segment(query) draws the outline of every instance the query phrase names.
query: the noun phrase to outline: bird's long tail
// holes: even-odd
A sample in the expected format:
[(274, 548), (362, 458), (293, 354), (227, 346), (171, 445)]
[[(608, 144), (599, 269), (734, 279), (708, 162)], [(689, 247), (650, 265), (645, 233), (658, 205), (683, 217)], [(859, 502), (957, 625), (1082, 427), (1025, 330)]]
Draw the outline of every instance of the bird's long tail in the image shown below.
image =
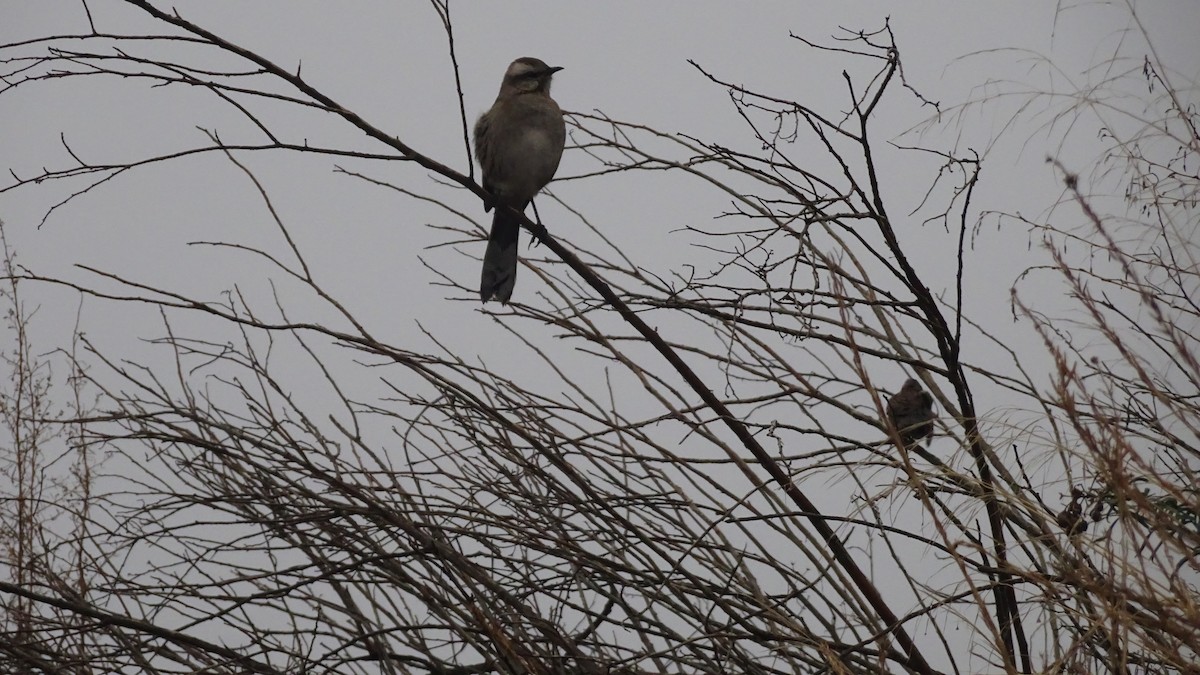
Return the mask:
[(514, 289), (518, 265), (518, 240), (520, 225), (507, 208), (497, 205), (483, 262), (480, 290), (480, 296), (483, 302), (495, 299), (505, 304), (509, 301)]

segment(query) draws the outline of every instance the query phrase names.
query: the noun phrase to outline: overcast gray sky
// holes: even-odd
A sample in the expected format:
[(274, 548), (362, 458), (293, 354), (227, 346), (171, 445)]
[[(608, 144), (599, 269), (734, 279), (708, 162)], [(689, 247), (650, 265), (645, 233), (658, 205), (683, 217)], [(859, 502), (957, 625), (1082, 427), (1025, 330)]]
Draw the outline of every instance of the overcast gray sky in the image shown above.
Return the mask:
[[(693, 60), (718, 77), (834, 115), (847, 109), (842, 69), (862, 68), (843, 55), (808, 49), (788, 33), (826, 44), (843, 29), (875, 31), (890, 17), (909, 84), (947, 109), (1003, 91), (1075, 91), (1107, 76), (1103, 63), (1124, 43), (1136, 54), (1142, 42), (1120, 4), (911, 2), (896, 3), (456, 3), (450, 9), (469, 123), (492, 103), (504, 68), (514, 57), (532, 55), (565, 68), (555, 79), (554, 95), (565, 110), (611, 116), (756, 152), (724, 89), (707, 81), (688, 61)], [(469, 288), (475, 286), (483, 242), (436, 248), (456, 236), (425, 225), (460, 224), (438, 208), (333, 171), (336, 164), (433, 196), (486, 224), (477, 197), (442, 185), (414, 164), (332, 160), (319, 156), (273, 152), (238, 155), (262, 182), (317, 279), (373, 332), (414, 348), (429, 348), (418, 323), (458, 354), (482, 356), (507, 375), (540, 376), (502, 358), (514, 345), (471, 301), (457, 302), (422, 260)], [(55, 210), (39, 229), (47, 210), (84, 183), (65, 180), (0, 192), (0, 216), (21, 263), (40, 274), (93, 283), (95, 278), (74, 266), (86, 265), (211, 301), (234, 287), (263, 303), (281, 278), (245, 252), (186, 245), (195, 241), (227, 242), (282, 253), (284, 244), (250, 181), (224, 158), (212, 153), (130, 171)], [(433, 9), (425, 2), (287, 2), (180, 2), (170, 5), (186, 18), (291, 70), (347, 107), (427, 155), (465, 172), (469, 167), (445, 34)], [(148, 87), (144, 80), (107, 78), (61, 80), (19, 87), (0, 96), (0, 159), (20, 177), (73, 164), (61, 141), (87, 161), (102, 165), (207, 144), (201, 127), (229, 143), (259, 143), (263, 137), (241, 114), (202, 90)], [(1100, 150), (1092, 129), (1063, 141), (1065, 126), (1049, 122), (1072, 102), (1041, 101), (1010, 122), (1029, 96), (1024, 93), (955, 115), (917, 135), (904, 133), (932, 114), (893, 90), (874, 132), (875, 138), (985, 155), (985, 167), (971, 217), (997, 210), (1034, 217), (1079, 218), (1073, 210), (1052, 210), (1064, 191), (1044, 159), (1050, 154), (1081, 170), (1095, 163)], [(640, 266), (660, 275), (711, 259), (681, 227), (720, 228), (727, 198), (680, 175), (642, 173), (569, 180), (598, 168), (585, 152), (568, 148), (551, 192), (579, 211)], [(1019, 274), (1044, 256), (1024, 227), (986, 217), (967, 259), (965, 295), (985, 327), (1031, 355), (1041, 353), (1038, 339), (1011, 319), (1008, 292)], [(1139, 2), (1139, 15), (1163, 61), (1181, 69), (1183, 82), (1196, 83), (1200, 62), (1193, 31), (1200, 23), (1200, 2)], [(77, 1), (1, 2), (0, 42), (88, 31), (84, 5)], [(158, 316), (141, 308), (87, 301), (81, 321), (90, 338), (119, 354), (138, 354), (137, 337), (157, 331)], [(916, 215), (900, 229), (911, 254), (936, 294), (954, 287), (953, 235)], [(266, 107), (273, 128), (286, 141), (385, 150), (328, 115)], [(918, 206), (938, 162), (899, 152), (881, 154), (882, 189), (895, 217)], [(34, 333), (49, 347), (69, 339), (79, 296), (58, 288), (30, 287), (25, 300), (41, 306)], [(128, 33), (151, 24), (143, 13), (116, 1), (88, 1), (98, 31)], [(591, 246), (597, 241), (560, 207), (543, 198), (540, 213), (551, 229)], [(290, 297), (294, 320), (328, 318), (307, 295)], [(967, 357), (983, 363), (1002, 356), (991, 344), (971, 340)], [(530, 300), (540, 291), (536, 275), (522, 273), (516, 298)], [(984, 399), (982, 409), (1004, 408), (1004, 400)], [(228, 66), (234, 59), (206, 54), (217, 65)]]
[[(567, 111), (592, 111), (738, 146), (748, 141), (723, 92), (686, 63), (691, 58), (722, 78), (831, 112), (844, 109), (843, 60), (802, 47), (788, 32), (819, 41), (845, 28), (874, 30), (890, 15), (910, 82), (929, 98), (950, 106), (970, 98), (985, 81), (1009, 79), (1047, 87), (1033, 54), (1050, 56), (1068, 76), (1086, 81), (1082, 68), (1109, 54), (1129, 22), (1121, 7), (1046, 2), (766, 3), (460, 3), (451, 8), (469, 119), (489, 107), (508, 61), (529, 54), (566, 68), (555, 80), (554, 94)], [(467, 167), (444, 33), (428, 4), (291, 2), (178, 2), (170, 5), (191, 20), (303, 74), (309, 82), (416, 148), (463, 171)], [(210, 156), (130, 173), (56, 212), (39, 232), (35, 225), (61, 194), (52, 186), (23, 188), (0, 195), (0, 210), (11, 241), (26, 264), (48, 274), (79, 261), (119, 268), (141, 279), (170, 275), (203, 293), (227, 287), (233, 268), (213, 278), (213, 252), (186, 251), (180, 243), (200, 239), (274, 242), (250, 184), (223, 159)], [(393, 193), (330, 172), (334, 161), (278, 154), (248, 160), (266, 184), (301, 246), (338, 296), (367, 308), (395, 307), (396, 315), (373, 317), (399, 331), (414, 318), (477, 326), (476, 306), (445, 302), (432, 274), (415, 261), (419, 253), (471, 286), (476, 263), (447, 249), (421, 251), (439, 237), (422, 226), (436, 214)], [(198, 92), (148, 90), (143, 82), (53, 83), (0, 97), (0, 158), (20, 175), (70, 163), (60, 143), (60, 133), (81, 156), (98, 163), (205, 142), (196, 126), (217, 131), (227, 143), (262, 139), (226, 106)], [(668, 233), (685, 225), (708, 225), (722, 204), (677, 183), (602, 179), (562, 183), (551, 188), (629, 251), (654, 250), (640, 265), (675, 265), (697, 253), (672, 243)], [(1044, 160), (1048, 135), (1018, 128), (990, 159), (976, 202), (979, 210), (1045, 212), (1061, 192)], [(1200, 23), (1200, 2), (1141, 2), (1140, 13), (1168, 64), (1198, 64), (1193, 28)], [(33, 2), (3, 1), (2, 41), (88, 30), (81, 3), (75, 0)], [(975, 278), (973, 290), (1002, 302), (1017, 271), (1025, 242), (1019, 237), (985, 232), (987, 259), (996, 272)], [(944, 147), (982, 147), (1006, 120), (975, 114), (934, 141)], [(348, 138), (344, 125), (288, 113), (276, 121), (293, 138), (332, 141)], [(144, 16), (118, 2), (89, 1), (98, 31), (126, 31)], [(927, 176), (915, 174), (911, 183), (896, 175), (886, 188), (899, 205), (916, 204)], [(558, 174), (563, 177), (595, 169), (583, 153), (568, 151)], [(892, 132), (899, 134), (928, 112), (898, 105)], [(474, 196), (447, 193), (455, 206), (482, 218)], [(416, 169), (389, 165), (377, 177), (408, 181)], [(522, 276), (517, 292), (528, 296), (537, 290), (533, 276)], [(931, 231), (931, 254), (938, 256), (945, 234)], [(542, 207), (551, 224), (556, 210)], [(965, 57), (986, 50), (1014, 50)]]

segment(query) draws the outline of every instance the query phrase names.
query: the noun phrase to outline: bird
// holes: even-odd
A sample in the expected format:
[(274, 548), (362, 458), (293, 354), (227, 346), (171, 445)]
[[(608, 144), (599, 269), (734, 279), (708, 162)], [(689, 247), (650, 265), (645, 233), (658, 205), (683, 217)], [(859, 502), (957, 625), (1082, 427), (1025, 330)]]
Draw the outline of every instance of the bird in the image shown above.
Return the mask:
[(925, 391), (916, 379), (909, 378), (904, 383), (900, 391), (887, 401), (887, 414), (890, 423), (906, 447), (910, 446), (921, 439), (926, 439), (927, 447), (932, 436), (935, 416), (933, 409), (933, 397), (929, 392)]
[(553, 67), (536, 58), (522, 57), (513, 61), (505, 72), (498, 95), (491, 108), (479, 117), (474, 128), (475, 153), (482, 171), (482, 186), (491, 196), (485, 203), (485, 212), (495, 209), (482, 269), (480, 295), (483, 302), (495, 299), (505, 305), (512, 296), (517, 272), (519, 221), (509, 208), (522, 213), (532, 199), (555, 176), (565, 144), (565, 123), (561, 109), (550, 95), (552, 76), (563, 68)]

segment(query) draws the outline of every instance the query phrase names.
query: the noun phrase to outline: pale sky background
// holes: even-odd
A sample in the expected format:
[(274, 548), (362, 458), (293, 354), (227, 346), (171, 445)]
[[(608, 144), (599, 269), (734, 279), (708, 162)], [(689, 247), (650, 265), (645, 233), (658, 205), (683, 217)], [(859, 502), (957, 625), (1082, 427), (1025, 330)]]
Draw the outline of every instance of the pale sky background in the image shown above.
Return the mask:
[[(468, 122), (492, 104), (505, 65), (516, 56), (531, 55), (566, 68), (555, 79), (554, 96), (567, 111), (595, 112), (752, 151), (757, 149), (724, 92), (687, 63), (690, 58), (721, 78), (807, 105), (834, 118), (847, 107), (842, 70), (859, 62), (804, 47), (789, 32), (823, 44), (844, 29), (875, 31), (889, 15), (910, 84), (946, 109), (1002, 89), (1073, 91), (1105, 75), (1088, 67), (1111, 56), (1131, 24), (1120, 4), (1035, 2), (777, 3), (477, 3), (451, 5)], [(396, 336), (395, 343), (428, 349), (418, 322), (458, 354), (479, 354), (503, 371), (511, 337), (496, 332), (476, 302), (453, 301), (417, 256), (469, 288), (476, 287), (482, 243), (427, 249), (454, 237), (424, 225), (459, 224), (438, 209), (332, 171), (336, 164), (434, 196), (487, 224), (476, 197), (438, 185), (415, 164), (352, 161), (274, 151), (240, 156), (265, 186), (318, 279), (377, 335)], [(244, 253), (185, 245), (196, 240), (233, 242), (281, 252), (283, 243), (250, 182), (224, 158), (209, 153), (124, 174), (56, 211), (37, 229), (48, 208), (83, 183), (42, 184), (0, 193), (0, 217), (22, 264), (43, 275), (86, 281), (94, 278), (71, 267), (81, 263), (212, 300), (234, 286), (266, 301), (268, 273)], [(206, 2), (172, 4), (185, 17), (304, 76), (308, 82), (418, 150), (463, 172), (468, 168), (444, 31), (428, 3)], [(18, 88), (0, 97), (0, 159), (20, 176), (72, 165), (59, 137), (92, 163), (114, 162), (207, 143), (198, 126), (218, 133), (225, 143), (262, 143), (262, 135), (227, 105), (204, 92), (107, 78), (65, 80)], [(874, 130), (875, 138), (958, 151), (988, 151), (983, 176), (974, 200), (974, 214), (998, 210), (1042, 218), (1063, 194), (1045, 159), (1049, 153), (1083, 169), (1098, 157), (1094, 130), (1075, 134), (1076, 142), (1060, 147), (1063, 125), (1041, 126), (1070, 102), (1037, 103), (989, 150), (989, 144), (1028, 98), (1020, 95), (968, 113), (919, 137), (900, 135), (931, 115), (894, 87)], [(641, 173), (553, 183), (552, 192), (582, 212), (637, 264), (661, 275), (707, 258), (679, 228), (722, 226), (713, 217), (729, 205), (723, 196), (679, 175)], [(989, 330), (1034, 353), (1043, 351), (1031, 331), (1013, 328), (1008, 289), (1040, 253), (1024, 227), (987, 219), (968, 257), (965, 296)], [(1164, 61), (1182, 68), (1194, 83), (1200, 62), (1193, 29), (1200, 24), (1200, 2), (1141, 2), (1138, 10)], [(3, 2), (0, 40), (6, 43), (43, 35), (87, 32), (83, 5), (79, 1)], [(270, 120), (283, 140), (391, 152), (327, 115), (298, 113), (293, 106)], [(914, 217), (900, 231), (934, 292), (952, 287), (954, 235)], [(883, 188), (894, 218), (917, 206), (937, 166), (909, 153), (881, 153)], [(133, 327), (159, 320), (134, 308), (87, 302), (81, 324), (97, 345), (137, 351)], [(68, 340), (78, 300), (74, 293), (26, 288), (26, 299), (42, 305), (34, 333), (54, 345)], [(144, 14), (117, 1), (89, 1), (98, 31), (128, 33), (148, 22)], [(583, 152), (568, 149), (558, 174), (562, 180), (597, 168)], [(577, 222), (543, 198), (542, 215), (548, 225)], [(518, 279), (517, 298), (531, 299), (540, 289), (527, 270)], [(993, 347), (976, 341), (967, 356), (981, 362)], [(565, 226), (560, 232), (593, 246), (596, 238)], [(981, 409), (1001, 408), (1006, 402), (984, 400)], [(291, 305), (296, 320), (305, 318), (302, 303)], [(1058, 68), (1051, 82), (1043, 55)]]
[[(568, 111), (593, 112), (755, 151), (725, 92), (687, 63), (690, 58), (723, 79), (833, 114), (847, 107), (841, 72), (850, 62), (834, 54), (816, 52), (788, 36), (790, 32), (824, 44), (841, 28), (876, 30), (889, 15), (910, 84), (946, 108), (983, 95), (988, 81), (1026, 82), (1033, 90), (1053, 88), (1036, 56), (1049, 57), (1077, 86), (1099, 76), (1084, 69), (1112, 54), (1129, 23), (1125, 8), (1090, 2), (830, 2), (461, 2), (450, 8), (469, 124), (492, 103), (505, 67), (514, 57), (534, 56), (565, 68), (554, 80), (554, 98)], [(417, 351), (433, 348), (418, 324), (468, 361), (477, 353), (504, 374), (536, 381), (543, 375), (504, 360), (513, 340), (483, 312), (473, 294), (448, 293), (418, 257), (470, 288), (477, 286), (482, 243), (428, 249), (451, 237), (425, 224), (454, 223), (443, 211), (332, 171), (336, 163), (441, 199), (485, 223), (480, 200), (465, 191), (442, 187), (416, 165), (397, 162), (357, 162), (277, 151), (239, 156), (260, 178), (318, 279), (376, 334)], [(268, 300), (270, 273), (246, 253), (186, 245), (192, 241), (225, 241), (283, 252), (283, 243), (250, 182), (223, 157), (211, 154), (134, 170), (55, 211), (39, 229), (45, 211), (81, 183), (52, 183), (0, 192), (0, 217), (20, 263), (39, 274), (93, 283), (94, 278), (72, 266), (88, 265), (201, 298), (216, 299), (235, 284), (262, 303)], [(158, 4), (293, 71), (343, 105), (422, 152), (465, 173), (468, 167), (445, 35), (434, 11), (426, 2), (179, 2)], [(231, 107), (200, 91), (148, 88), (145, 82), (98, 77), (37, 84), (0, 94), (0, 161), (20, 176), (71, 165), (59, 136), (80, 156), (99, 165), (207, 143), (197, 126), (216, 131), (227, 144), (264, 141)], [(680, 177), (640, 174), (552, 183), (553, 194), (580, 210), (637, 264), (662, 275), (706, 256), (677, 231), (686, 226), (717, 228), (727, 200)], [(1038, 128), (1043, 119), (1022, 120), (988, 154), (973, 212), (1002, 211), (1077, 219), (1075, 211), (1052, 212), (1063, 191), (1044, 159), (1051, 153), (1084, 170), (1100, 148), (1076, 142), (1058, 146), (1062, 127)], [(1041, 352), (1035, 335), (1013, 322), (1008, 294), (1019, 273), (1041, 254), (1024, 230), (987, 220), (968, 262), (968, 301), (995, 310), (975, 313), (1015, 348)], [(1166, 0), (1136, 4), (1162, 60), (1181, 69), (1192, 84), (1200, 79), (1200, 1)], [(77, 0), (0, 0), (0, 43), (88, 31), (82, 4)], [(87, 299), (82, 308), (82, 328), (103, 349), (134, 358), (161, 326), (154, 311)], [(390, 152), (328, 115), (300, 114), (289, 107), (272, 119), (283, 140)], [(920, 140), (945, 149), (984, 151), (1021, 102), (1007, 101), (926, 133)], [(79, 300), (74, 292), (25, 284), (24, 300), (39, 309), (33, 335), (49, 349), (68, 342)], [(902, 230), (936, 294), (953, 284), (954, 235), (915, 220)], [(918, 204), (936, 165), (911, 165), (911, 154), (885, 157), (883, 188), (896, 217)], [(88, 1), (98, 31), (129, 33), (148, 20), (140, 11), (109, 0)], [(931, 113), (903, 100), (896, 88), (894, 113), (876, 127), (876, 139), (896, 139)], [(568, 178), (597, 168), (583, 152), (567, 149), (558, 176)], [(534, 302), (540, 281), (523, 268), (514, 297)], [(544, 198), (539, 210), (548, 227), (575, 220)], [(978, 342), (967, 344), (969, 360), (984, 361), (995, 348)], [(289, 303), (295, 320), (307, 320), (304, 295)], [(980, 410), (1002, 409), (1005, 400), (983, 399)], [(575, 231), (567, 234), (594, 245), (591, 234)]]
[[(926, 96), (948, 107), (970, 98), (989, 80), (1017, 80), (1048, 87), (1034, 54), (1050, 56), (1065, 74), (1084, 83), (1083, 67), (1111, 53), (1128, 21), (1124, 9), (1089, 3), (1019, 2), (793, 3), (464, 3), (451, 5), (469, 122), (490, 105), (506, 64), (516, 56), (533, 55), (566, 68), (555, 80), (554, 95), (567, 111), (593, 112), (743, 147), (753, 147), (721, 88), (708, 82), (686, 62), (691, 58), (719, 77), (831, 112), (844, 110), (843, 59), (804, 48), (788, 31), (822, 43), (841, 28), (874, 30), (890, 15), (909, 81)], [(35, 227), (65, 186), (44, 185), (0, 193), (0, 214), (22, 263), (46, 275), (63, 273), (71, 263), (88, 263), (144, 280), (172, 278), (181, 290), (211, 296), (243, 275), (255, 275), (232, 256), (182, 247), (196, 239), (279, 244), (251, 184), (224, 159), (209, 155), (128, 173), (54, 213), (39, 232)], [(181, 2), (170, 5), (190, 20), (301, 73), (310, 83), (424, 153), (463, 171), (467, 167), (444, 33), (427, 3)], [(332, 172), (337, 160), (273, 152), (244, 158), (267, 188), (319, 277), (385, 334), (413, 330), (413, 318), (466, 339), (461, 349), (482, 348), (471, 331), (488, 323), (474, 303), (446, 302), (434, 275), (416, 261), (418, 254), (473, 288), (478, 264), (448, 248), (423, 250), (442, 236), (422, 226), (443, 215), (390, 192)], [(262, 137), (211, 95), (177, 89), (149, 90), (144, 83), (111, 79), (43, 84), (0, 96), (0, 159), (20, 175), (70, 164), (59, 135), (81, 156), (98, 164), (206, 142), (196, 126), (216, 131), (226, 143), (261, 142)], [(708, 226), (724, 201), (677, 178), (650, 182), (642, 175), (556, 184), (552, 191), (585, 214), (643, 265), (661, 272), (698, 254), (669, 233), (685, 225)], [(976, 200), (977, 209), (1045, 213), (1062, 192), (1044, 161), (1051, 138), (1020, 127), (989, 158)], [(1141, 14), (1167, 63), (1200, 65), (1193, 30), (1200, 22), (1200, 2), (1142, 2)], [(969, 294), (981, 302), (1007, 303), (1008, 288), (1027, 261), (1025, 236), (985, 229), (980, 243), (987, 272), (969, 279)], [(78, 1), (5, 2), (1, 41), (88, 30)], [(340, 142), (381, 151), (327, 116), (302, 117), (290, 109), (274, 121), (292, 141)], [(972, 115), (933, 142), (940, 147), (983, 148), (1015, 108), (1010, 102), (997, 112)], [(893, 166), (883, 190), (896, 207), (916, 204), (930, 175), (906, 165)], [(117, 2), (89, 1), (99, 31), (129, 31), (144, 15)], [(378, 178), (425, 190), (432, 184), (417, 167), (394, 163), (357, 166)], [(905, 102), (875, 130), (878, 138), (893, 138), (929, 113)], [(941, 229), (914, 226), (910, 236), (929, 237), (929, 246), (913, 247), (943, 261), (948, 240)], [(434, 192), (485, 223), (475, 197), (443, 189)], [(559, 178), (595, 168), (583, 153), (567, 151)], [(85, 306), (84, 321), (95, 338), (108, 324), (106, 308)], [(526, 272), (518, 282), (519, 298), (535, 294), (537, 281)], [(552, 227), (556, 207), (545, 205), (542, 215)]]

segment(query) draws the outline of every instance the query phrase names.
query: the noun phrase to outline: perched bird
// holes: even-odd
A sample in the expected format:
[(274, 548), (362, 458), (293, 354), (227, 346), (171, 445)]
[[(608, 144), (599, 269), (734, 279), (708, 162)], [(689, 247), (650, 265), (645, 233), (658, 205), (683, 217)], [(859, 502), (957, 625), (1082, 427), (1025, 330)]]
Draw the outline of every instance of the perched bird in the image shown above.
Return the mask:
[(935, 417), (933, 410), (933, 397), (929, 392), (925, 391), (916, 379), (909, 378), (905, 382), (900, 391), (889, 399), (887, 405), (887, 413), (890, 422), (906, 446), (910, 446), (921, 439), (930, 439), (933, 432), (933, 421)]
[(506, 206), (522, 212), (531, 200), (555, 175), (565, 144), (565, 124), (561, 110), (550, 94), (552, 75), (563, 68), (549, 66), (538, 58), (523, 57), (512, 62), (505, 73), (498, 96), (492, 107), (479, 118), (474, 129), (475, 152), (482, 170), (482, 185), (492, 196), (484, 211), (496, 208), (483, 263), (480, 292), (483, 302), (494, 299), (507, 304), (512, 294), (516, 279), (519, 223)]

